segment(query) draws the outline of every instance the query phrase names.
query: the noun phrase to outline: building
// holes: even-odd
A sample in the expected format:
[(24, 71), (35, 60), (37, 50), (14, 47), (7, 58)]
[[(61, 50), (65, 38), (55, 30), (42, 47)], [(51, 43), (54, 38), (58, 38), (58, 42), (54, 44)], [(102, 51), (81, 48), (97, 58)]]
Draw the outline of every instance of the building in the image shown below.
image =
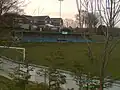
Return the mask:
[(32, 16), (25, 15), (21, 15), (20, 17), (15, 18), (15, 24), (18, 24), (19, 25), (21, 29), (30, 30), (31, 30), (32, 20)]
[[(32, 20), (31, 21), (32, 16), (22, 15), (21, 15), (17, 13), (5, 13), (3, 16), (3, 20), (7, 27), (11, 27), (17, 30), (18, 29), (24, 29), (29, 30), (30, 28), (30, 27)], [(29, 17), (29, 18), (28, 19), (28, 17)]]
[(15, 18), (20, 18), (21, 16), (19, 14), (15, 13), (6, 13), (2, 15), (2, 20), (5, 24), (5, 27), (12, 27), (13, 29), (14, 23)]
[(47, 25), (51, 25), (51, 18), (48, 16), (33, 16), (33, 21), (35, 25), (39, 26), (39, 28), (44, 29)]
[(53, 25), (57, 27), (62, 27), (63, 25), (63, 19), (61, 18), (51, 18), (52, 24)]
[(66, 31), (62, 32), (48, 31), (13, 31), (12, 34), (14, 37), (20, 38), (21, 42), (93, 42), (87, 37), (89, 36), (85, 37), (88, 39), (86, 41), (83, 36), (82, 37), (81, 33), (69, 32)]

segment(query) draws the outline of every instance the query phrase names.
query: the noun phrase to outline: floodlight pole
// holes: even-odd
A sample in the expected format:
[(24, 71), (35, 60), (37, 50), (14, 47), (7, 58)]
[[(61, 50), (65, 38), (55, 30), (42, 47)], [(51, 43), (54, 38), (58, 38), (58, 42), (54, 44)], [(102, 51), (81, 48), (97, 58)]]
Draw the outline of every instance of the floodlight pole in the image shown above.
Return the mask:
[[(61, 16), (62, 16), (61, 11), (61, 5), (63, 0), (58, 0), (60, 3), (60, 19), (63, 18)], [(59, 32), (61, 27), (62, 26), (61, 21), (61, 19), (60, 21), (60, 25)]]
[(61, 17), (61, 2), (64, 0), (59, 0), (60, 2), (60, 19)]
[(23, 50), (23, 54), (22, 52), (23, 56), (23, 62), (24, 62), (26, 58), (25, 49), (26, 48), (14, 47), (2, 46), (0, 46), (0, 48), (13, 49), (19, 50)]

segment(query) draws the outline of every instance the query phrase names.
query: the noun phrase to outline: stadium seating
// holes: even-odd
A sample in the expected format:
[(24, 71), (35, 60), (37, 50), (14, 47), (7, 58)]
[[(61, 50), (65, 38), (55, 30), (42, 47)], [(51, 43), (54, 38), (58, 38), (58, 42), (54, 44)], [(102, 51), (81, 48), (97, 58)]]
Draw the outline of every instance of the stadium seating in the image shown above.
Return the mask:
[(82, 38), (77, 38), (79, 39), (73, 38), (57, 38), (53, 37), (55, 38), (45, 37), (23, 37), (22, 42), (93, 42), (90, 40), (86, 40)]

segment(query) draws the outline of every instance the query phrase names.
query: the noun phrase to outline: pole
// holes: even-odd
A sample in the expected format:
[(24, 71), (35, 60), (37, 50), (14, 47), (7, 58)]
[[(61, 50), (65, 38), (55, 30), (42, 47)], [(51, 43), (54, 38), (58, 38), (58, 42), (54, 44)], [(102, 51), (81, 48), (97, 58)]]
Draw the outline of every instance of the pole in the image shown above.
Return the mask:
[(61, 0), (60, 1), (60, 29), (61, 27)]
[(81, 23), (81, 7), (82, 9), (81, 5), (82, 7), (81, 2), (82, 4), (81, 0), (80, 1), (80, 5), (79, 16), (80, 28), (82, 28)]
[[(114, 0), (114, 6), (113, 17), (115, 14), (116, 2)], [(113, 18), (113, 28), (115, 25), (115, 18)]]
[(97, 2), (96, 0), (95, 1), (95, 14), (96, 14)]
[[(100, 7), (99, 5), (101, 12), (100, 10), (100, 15), (101, 13), (102, 9), (101, 11), (102, 7), (102, 1), (100, 0), (99, 1), (100, 5), (99, 3)], [(102, 26), (102, 17), (100, 17), (100, 23)]]
[(60, 19), (61, 17), (61, 0), (60, 1)]
[[(61, 5), (63, 0), (59, 0), (60, 2), (60, 16), (59, 14), (60, 18), (60, 28), (61, 28)], [(59, 29), (59, 30), (60, 30), (60, 29)]]
[(81, 29), (81, 8), (82, 4), (81, 6), (82, 1), (80, 0), (81, 1), (77, 0), (76, 1), (77, 6), (79, 17), (79, 26)]
[(61, 10), (62, 6), (61, 8), (62, 2), (64, 0), (59, 0), (60, 2), (60, 19), (62, 15), (61, 14), (62, 8)]
[(26, 58), (25, 55), (25, 48), (23, 48), (23, 60), (24, 62)]

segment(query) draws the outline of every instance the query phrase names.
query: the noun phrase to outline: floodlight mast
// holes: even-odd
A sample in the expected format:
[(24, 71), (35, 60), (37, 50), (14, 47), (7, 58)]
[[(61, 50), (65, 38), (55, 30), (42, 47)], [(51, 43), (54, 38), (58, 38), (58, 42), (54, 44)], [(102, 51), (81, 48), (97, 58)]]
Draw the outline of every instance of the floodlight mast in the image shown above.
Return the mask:
[(61, 7), (62, 9), (61, 5), (63, 0), (57, 0), (60, 1), (60, 19), (61, 17), (61, 10), (62, 12)]

